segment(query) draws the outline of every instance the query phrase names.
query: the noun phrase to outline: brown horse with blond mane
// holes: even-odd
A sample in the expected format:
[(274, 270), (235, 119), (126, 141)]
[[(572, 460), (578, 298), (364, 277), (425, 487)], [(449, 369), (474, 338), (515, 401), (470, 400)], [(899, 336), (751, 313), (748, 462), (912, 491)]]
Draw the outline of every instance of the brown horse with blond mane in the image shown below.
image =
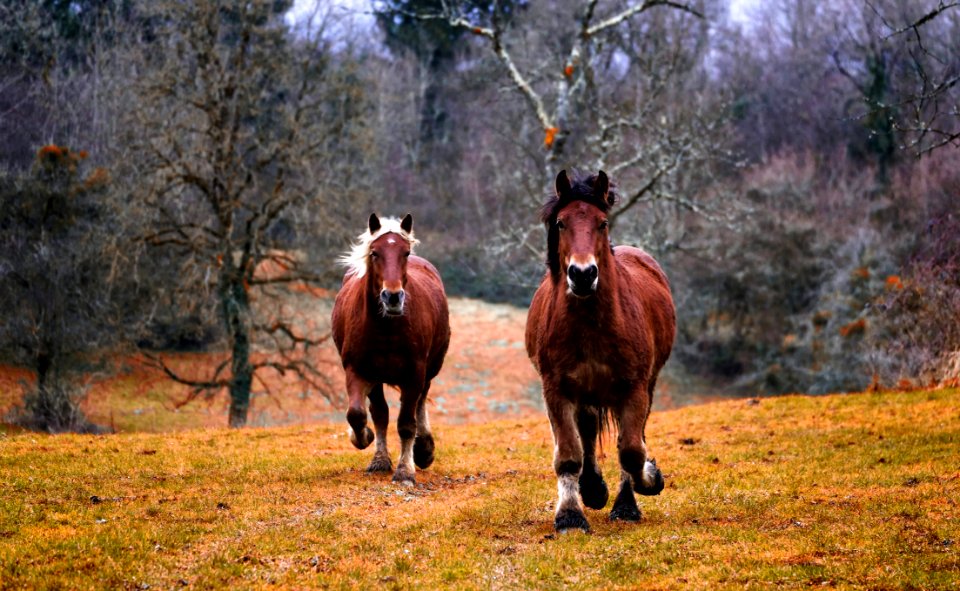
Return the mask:
[[(351, 443), (363, 450), (376, 440), (376, 449), (367, 472), (388, 472), (393, 468), (386, 441), (389, 413), (383, 390), (385, 384), (400, 389), (400, 402), (397, 429), (401, 442), (401, 453), (392, 481), (409, 486), (415, 484), (415, 466), (424, 469), (433, 464), (434, 446), (426, 405), (431, 381), (441, 369), (450, 339), (449, 317), (446, 297), (439, 273), (429, 261), (412, 254), (412, 249), (418, 242), (414, 236), (412, 215), (408, 214), (401, 220), (390, 218), (381, 219), (371, 213), (367, 229), (343, 261), (349, 266), (334, 305), (332, 316), (333, 337), (345, 371), (349, 406), (347, 420), (351, 428)], [(367, 425), (367, 399), (376, 434)]]
[(611, 412), (619, 431), (618, 447), (621, 470), (620, 487), (609, 517), (615, 520), (638, 521), (641, 515), (633, 494), (658, 495), (664, 487), (663, 476), (646, 450), (645, 427), (650, 411), (657, 376), (669, 356), (675, 334), (675, 310), (667, 278), (656, 261), (639, 247), (611, 246), (607, 213), (617, 200), (605, 173), (570, 180), (564, 170), (556, 178), (556, 194), (545, 203), (541, 215), (547, 231), (547, 272), (531, 303), (526, 329), (526, 350), (542, 379), (544, 397), (555, 442), (554, 467), (559, 483), (554, 526), (559, 532), (575, 528), (590, 530), (581, 503), (596, 510), (605, 507), (609, 493), (596, 457), (597, 440)]

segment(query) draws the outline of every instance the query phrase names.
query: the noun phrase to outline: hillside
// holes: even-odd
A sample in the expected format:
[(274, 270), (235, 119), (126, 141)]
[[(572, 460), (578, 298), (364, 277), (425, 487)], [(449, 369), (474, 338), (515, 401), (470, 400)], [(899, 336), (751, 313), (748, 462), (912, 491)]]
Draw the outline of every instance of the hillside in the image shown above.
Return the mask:
[[(450, 298), (451, 344), (442, 370), (431, 386), (430, 400), (433, 421), (445, 424), (481, 423), (508, 417), (536, 418), (542, 415), (540, 382), (523, 348), (526, 309), (465, 298)], [(82, 407), (92, 422), (119, 432), (166, 432), (186, 429), (223, 427), (227, 420), (227, 393), (178, 407), (177, 403), (187, 396), (188, 388), (175, 384), (155, 368), (147, 367), (138, 356), (117, 360), (109, 371), (93, 373)], [(345, 424), (344, 377), (332, 342), (318, 351), (317, 364), (328, 376), (335, 402), (331, 402), (315, 391), (308, 391), (293, 373), (282, 378), (271, 372), (263, 372), (269, 393), (259, 381), (255, 384), (248, 424), (258, 427), (336, 422)], [(679, 377), (675, 362), (669, 363), (657, 387), (655, 409), (668, 409), (717, 397), (699, 393), (710, 389), (704, 385), (691, 385), (689, 376)], [(295, 292), (291, 300), (303, 322), (326, 329), (332, 304), (331, 293), (320, 291), (319, 295)], [(33, 380), (25, 369), (0, 365), (0, 431), (5, 413), (22, 398), (25, 385)], [(185, 376), (203, 377), (224, 358), (216, 353), (183, 353), (164, 356)], [(390, 389), (386, 397), (394, 415), (398, 407), (399, 395)]]
[[(89, 436), (0, 435), (0, 588), (134, 589), (311, 587), (354, 588), (796, 588), (951, 589), (960, 587), (960, 413), (956, 389), (942, 391), (728, 401), (653, 413), (647, 432), (650, 446), (668, 481), (660, 497), (639, 499), (645, 517), (640, 524), (610, 523), (606, 511), (587, 511), (594, 533), (553, 534), (551, 509), (557, 491), (550, 467), (552, 445), (547, 420), (539, 417), (465, 425), (438, 424), (437, 460), (411, 491), (390, 484), (389, 477), (364, 474), (370, 451), (354, 451), (344, 434), (344, 425)], [(608, 481), (618, 473), (611, 453), (603, 463)]]

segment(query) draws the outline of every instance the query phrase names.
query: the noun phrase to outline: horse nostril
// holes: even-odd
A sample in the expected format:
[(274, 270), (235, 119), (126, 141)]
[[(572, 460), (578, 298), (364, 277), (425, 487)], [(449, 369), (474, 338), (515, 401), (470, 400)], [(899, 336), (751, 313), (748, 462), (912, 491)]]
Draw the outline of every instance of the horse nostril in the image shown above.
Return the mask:
[(598, 276), (598, 268), (594, 263), (586, 267), (581, 267), (574, 265), (569, 265), (567, 275), (570, 280), (575, 283), (592, 283)]
[(403, 298), (403, 291), (391, 292), (386, 290), (382, 290), (380, 296), (382, 302), (389, 307), (396, 307), (402, 304)]

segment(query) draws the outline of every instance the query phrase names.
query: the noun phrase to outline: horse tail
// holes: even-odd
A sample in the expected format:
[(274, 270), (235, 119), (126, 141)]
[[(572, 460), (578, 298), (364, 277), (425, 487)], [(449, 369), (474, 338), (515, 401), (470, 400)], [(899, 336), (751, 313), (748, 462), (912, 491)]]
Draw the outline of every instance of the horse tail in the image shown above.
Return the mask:
[[(611, 423), (618, 423), (610, 408), (605, 406), (596, 407), (597, 409), (599, 423), (598, 434), (598, 445), (600, 453), (604, 454), (604, 442), (605, 436), (612, 431), (614, 427)], [(616, 429), (619, 430), (619, 424), (616, 424)]]

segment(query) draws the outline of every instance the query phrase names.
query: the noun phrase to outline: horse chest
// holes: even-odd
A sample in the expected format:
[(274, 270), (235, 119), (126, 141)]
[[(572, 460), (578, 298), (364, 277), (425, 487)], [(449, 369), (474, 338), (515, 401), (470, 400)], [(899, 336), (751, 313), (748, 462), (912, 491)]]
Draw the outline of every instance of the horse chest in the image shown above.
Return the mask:
[(373, 338), (364, 339), (367, 345), (354, 351), (349, 357), (351, 366), (361, 375), (372, 382), (378, 382), (396, 384), (410, 379), (412, 370), (416, 375), (416, 368), (423, 363), (413, 352), (419, 348), (411, 345), (409, 337), (386, 333), (379, 333)]

